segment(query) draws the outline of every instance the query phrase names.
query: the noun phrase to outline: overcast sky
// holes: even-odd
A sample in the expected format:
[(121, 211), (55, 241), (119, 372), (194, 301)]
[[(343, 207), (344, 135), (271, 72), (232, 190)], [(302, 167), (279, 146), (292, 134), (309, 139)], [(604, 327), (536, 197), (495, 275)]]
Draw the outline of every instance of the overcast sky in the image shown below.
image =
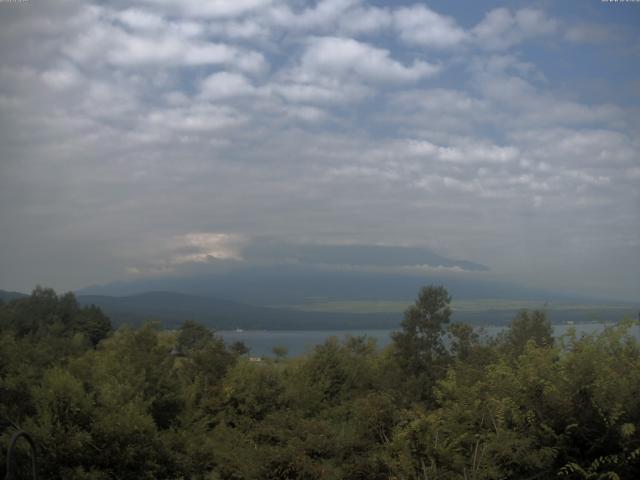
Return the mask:
[(439, 255), (489, 266), (488, 275), (532, 285), (632, 299), (640, 296), (640, 4), (594, 0), (521, 2), (473, 1), (395, 2), (348, 0), (174, 0), (118, 1), (32, 0), (19, 3), (0, 1), (0, 289), (29, 290), (38, 283), (64, 290), (101, 282), (169, 273), (189, 265), (214, 265), (217, 259), (241, 263), (251, 261), (242, 253), (261, 244), (366, 245), (424, 247)]

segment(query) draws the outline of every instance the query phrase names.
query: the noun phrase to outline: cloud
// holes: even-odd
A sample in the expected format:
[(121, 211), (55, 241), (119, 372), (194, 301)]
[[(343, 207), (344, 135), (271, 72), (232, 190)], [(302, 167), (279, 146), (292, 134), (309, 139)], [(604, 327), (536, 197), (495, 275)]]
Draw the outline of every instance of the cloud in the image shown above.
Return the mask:
[[(177, 24), (165, 23), (160, 17), (129, 10), (115, 16), (111, 11), (98, 10), (95, 18), (91, 19), (90, 28), (78, 35), (64, 50), (76, 62), (97, 64), (102, 62), (119, 67), (137, 67), (154, 66), (169, 67), (215, 65), (228, 65), (249, 73), (260, 73), (269, 66), (261, 53), (222, 43), (211, 42), (198, 36), (200, 31), (197, 26), (187, 27), (191, 24)], [(134, 25), (137, 29), (129, 32), (116, 24), (112, 18), (125, 19), (128, 26)]]
[(565, 38), (571, 42), (578, 43), (592, 43), (596, 44), (601, 43), (609, 43), (624, 37), (622, 33), (613, 28), (593, 23), (578, 23), (567, 28), (565, 32)]
[(150, 112), (146, 119), (146, 123), (151, 126), (165, 131), (170, 134), (172, 132), (207, 132), (220, 129), (227, 127), (234, 127), (238, 126), (244, 122), (244, 118), (235, 110), (231, 108), (202, 104), (197, 104), (186, 107), (181, 107), (165, 109), (157, 109)]
[(523, 41), (531, 38), (548, 36), (557, 32), (560, 26), (558, 21), (548, 16), (541, 10), (530, 8), (519, 9), (514, 13), (506, 8), (499, 8), (489, 11), (481, 22), (470, 31), (475, 43), (489, 50), (505, 50)]
[(116, 279), (129, 267), (145, 274), (211, 268), (225, 262), (249, 262), (243, 244), (269, 238), (284, 245), (425, 245), (449, 258), (473, 258), (492, 266), (492, 274), (565, 288), (601, 272), (625, 279), (611, 284), (608, 291), (637, 297), (638, 246), (638, 135), (636, 99), (626, 87), (634, 82), (634, 49), (598, 49), (590, 39), (589, 15), (578, 6), (569, 18), (559, 9), (489, 9), (481, 4), (464, 16), (453, 3), (434, 8), (354, 0), (209, 2), (147, 1), (136, 4), (69, 1), (43, 4), (0, 19), (0, 220), (6, 227), (0, 241), (0, 281), (10, 288), (29, 288), (39, 281), (63, 288)]
[(82, 83), (82, 75), (78, 72), (76, 68), (71, 65), (65, 65), (60, 67), (42, 72), (42, 79), (46, 84), (55, 89), (63, 90), (75, 87)]
[(303, 69), (325, 75), (339, 77), (350, 77), (354, 76), (366, 82), (383, 83), (396, 83), (415, 82), (423, 78), (434, 75), (439, 71), (439, 67), (420, 60), (415, 60), (410, 67), (396, 61), (390, 56), (390, 52), (349, 38), (333, 37), (320, 37), (312, 40), (302, 57), (301, 64)]
[(290, 18), (295, 24), (295, 28), (308, 29), (316, 27), (323, 27), (335, 22), (339, 19), (340, 16), (353, 6), (360, 2), (354, 0), (321, 0), (313, 7), (306, 9), (298, 15), (294, 15)]
[(400, 39), (409, 44), (433, 48), (448, 48), (458, 46), (467, 40), (468, 34), (457, 23), (453, 18), (439, 14), (428, 8), (422, 5), (415, 5), (411, 7), (400, 8), (394, 11), (394, 25), (399, 35)]
[(241, 96), (246, 95), (250, 95), (256, 90), (250, 83), (245, 76), (236, 73), (222, 72), (218, 72), (207, 77), (202, 83), (200, 96), (205, 99), (217, 99)]
[(281, 78), (271, 84), (268, 88), (273, 94), (281, 97), (292, 103), (301, 103), (325, 105), (330, 104), (348, 104), (361, 101), (367, 96), (372, 94), (373, 90), (362, 83), (360, 78), (346, 78), (335, 75), (325, 75), (314, 72), (302, 67), (298, 67), (283, 73)]
[(626, 135), (616, 131), (601, 129), (583, 129), (577, 130), (557, 127), (517, 132), (514, 136), (520, 144), (526, 144), (531, 157), (548, 163), (568, 165), (574, 168), (593, 168), (604, 167), (614, 169), (633, 165), (638, 162), (635, 142)]
[(241, 250), (246, 241), (242, 235), (224, 233), (197, 232), (193, 233), (189, 233), (175, 237), (171, 242), (174, 246), (174, 252), (171, 264), (193, 263), (208, 262), (212, 260), (242, 260)]
[(255, 239), (243, 249), (243, 254), (247, 260), (265, 263), (311, 265), (365, 267), (408, 267), (420, 270), (453, 268), (457, 271), (487, 271), (489, 267), (468, 261), (451, 259), (437, 254), (428, 248), (407, 246), (356, 244), (295, 244), (274, 242), (267, 239)]
[(157, 30), (166, 27), (166, 23), (161, 16), (144, 10), (131, 8), (120, 12), (116, 15), (117, 19), (128, 27), (137, 30)]
[(336, 25), (342, 16), (349, 10), (360, 3), (358, 0), (321, 0), (312, 6), (306, 6), (299, 11), (295, 11), (285, 4), (279, 5), (271, 11), (270, 19), (275, 25), (289, 29), (309, 31), (323, 30)]
[(268, 39), (271, 33), (270, 27), (252, 19), (232, 19), (230, 20), (219, 21), (209, 23), (207, 30), (210, 34), (220, 37), (229, 39), (250, 41), (257, 40)]
[(190, 0), (143, 0), (151, 7), (158, 7), (174, 14), (180, 14), (192, 17), (205, 18), (236, 17), (245, 13), (261, 9), (271, 4), (272, 0), (218, 0), (212, 1)]
[(519, 152), (517, 148), (509, 146), (500, 146), (483, 142), (466, 140), (460, 140), (458, 145), (448, 146), (439, 146), (427, 141), (411, 141), (407, 142), (406, 150), (409, 154), (417, 156), (426, 156), (442, 162), (463, 163), (504, 163), (511, 162), (518, 158)]
[(492, 108), (491, 103), (485, 99), (460, 90), (437, 88), (423, 88), (399, 92), (389, 98), (389, 110), (393, 112), (391, 120), (398, 124), (411, 128), (418, 125), (425, 129), (445, 130), (452, 133), (469, 132), (475, 131), (478, 127), (492, 123), (498, 123), (503, 119), (501, 113)]
[(388, 29), (392, 26), (393, 20), (392, 15), (388, 9), (373, 7), (365, 7), (359, 6), (350, 10), (344, 15), (341, 16), (339, 22), (339, 31), (347, 35), (356, 35), (370, 34)]
[(492, 55), (471, 63), (472, 81), (475, 88), (480, 91), (484, 98), (500, 105), (505, 112), (511, 112), (511, 121), (523, 126), (539, 126), (551, 124), (560, 125), (583, 125), (614, 122), (620, 122), (623, 116), (618, 106), (607, 104), (591, 105), (560, 97), (544, 90), (544, 78), (541, 83), (537, 70), (527, 63), (521, 62), (517, 57), (510, 55)]

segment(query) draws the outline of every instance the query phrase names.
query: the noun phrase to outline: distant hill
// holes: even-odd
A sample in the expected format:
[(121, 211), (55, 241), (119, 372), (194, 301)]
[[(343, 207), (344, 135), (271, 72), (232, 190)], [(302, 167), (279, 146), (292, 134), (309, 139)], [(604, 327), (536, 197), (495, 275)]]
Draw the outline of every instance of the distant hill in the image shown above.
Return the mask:
[[(474, 324), (499, 325), (508, 323), (520, 308), (540, 308), (547, 304), (555, 306), (548, 311), (551, 322), (616, 321), (637, 311), (637, 305), (590, 298), (494, 281), (481, 272), (459, 275), (435, 274), (396, 274), (313, 268), (297, 265), (239, 268), (225, 273), (200, 275), (155, 277), (86, 288), (77, 292), (82, 302), (98, 304), (117, 323), (137, 323), (153, 317), (173, 327), (186, 319), (196, 320), (218, 329), (345, 329), (396, 328), (402, 319), (404, 306), (412, 303), (421, 287), (428, 284), (445, 285), (454, 301), (469, 300), (477, 305), (470, 309), (454, 311), (453, 320)], [(401, 306), (397, 310), (384, 312), (338, 311), (322, 308), (323, 303), (391, 301)], [(487, 299), (512, 300), (508, 308), (494, 308), (486, 303)]]
[[(77, 295), (78, 302), (83, 305), (97, 305), (108, 315), (116, 327), (123, 324), (138, 325), (151, 320), (159, 321), (165, 328), (176, 328), (186, 320), (193, 320), (218, 330), (236, 329), (283, 330), (395, 329), (399, 327), (405, 309), (413, 300), (395, 301), (393, 309), (382, 311), (370, 310), (366, 313), (356, 308), (350, 311), (331, 311), (335, 306), (328, 302), (324, 310), (323, 302), (294, 304), (272, 308), (205, 296), (166, 291), (153, 291), (130, 295), (119, 296), (101, 295)], [(454, 300), (454, 311), (452, 320), (478, 325), (503, 325), (509, 323), (520, 308), (543, 308), (543, 304), (522, 299), (511, 301), (458, 301)], [(583, 302), (575, 304), (567, 303), (554, 303), (548, 311), (550, 321), (557, 323), (572, 321), (576, 322), (595, 321), (615, 322), (628, 315), (637, 316), (638, 305), (618, 303), (604, 304)], [(29, 296), (18, 292), (0, 291), (0, 299), (6, 302)]]
[(24, 298), (28, 296), (28, 295), (23, 293), (11, 291), (0, 290), (0, 301), (7, 302), (15, 299)]
[(137, 325), (149, 320), (159, 320), (166, 328), (175, 328), (186, 320), (194, 320), (219, 330), (240, 328), (245, 329), (336, 329), (359, 328), (396, 328), (402, 315), (393, 313), (375, 314), (308, 312), (261, 307), (214, 298), (170, 292), (147, 292), (140, 294), (125, 296), (78, 295), (78, 301), (84, 305), (92, 304), (101, 308), (111, 319), (115, 325), (126, 323)]
[[(304, 304), (287, 308), (270, 308), (214, 298), (170, 292), (158, 291), (126, 296), (79, 295), (77, 300), (84, 305), (93, 304), (99, 306), (111, 319), (115, 326), (125, 323), (137, 326), (148, 320), (159, 320), (165, 328), (175, 328), (187, 320), (194, 320), (218, 330), (234, 329), (287, 330), (392, 329), (399, 327), (405, 307), (404, 302), (397, 302), (397, 309), (392, 311), (363, 313), (356, 311), (306, 310)], [(472, 301), (455, 304), (452, 320), (477, 325), (504, 325), (509, 323), (521, 308), (533, 309), (540, 308), (547, 310), (550, 320), (555, 323), (571, 322), (616, 322), (627, 316), (636, 314), (638, 307), (628, 304), (557, 303), (546, 309), (543, 304), (521, 300), (510, 302)], [(413, 302), (407, 301), (406, 306)]]
[(119, 295), (130, 295), (153, 291), (169, 291), (201, 296), (227, 299), (242, 303), (267, 306), (323, 301), (378, 300), (394, 300), (412, 302), (422, 286), (432, 284), (445, 286), (454, 299), (475, 299), (492, 298), (547, 301), (593, 301), (586, 298), (560, 292), (529, 288), (514, 284), (490, 280), (481, 273), (465, 275), (427, 274), (396, 274), (316, 269), (300, 266), (279, 266), (245, 268), (219, 274), (156, 277), (89, 287), (77, 291), (78, 294)]

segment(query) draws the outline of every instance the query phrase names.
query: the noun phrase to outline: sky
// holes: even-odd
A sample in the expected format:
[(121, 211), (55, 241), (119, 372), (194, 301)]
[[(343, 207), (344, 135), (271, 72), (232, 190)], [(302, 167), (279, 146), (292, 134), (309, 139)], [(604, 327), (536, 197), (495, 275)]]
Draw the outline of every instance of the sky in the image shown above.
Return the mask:
[[(375, 253), (403, 246), (434, 253), (428, 258), (451, 258), (488, 267), (484, 275), (521, 284), (633, 300), (640, 296), (640, 2), (566, 1), (562, 2), (295, 0), (0, 1), (0, 289), (28, 291), (40, 283), (63, 291), (97, 283), (182, 273), (268, 260), (263, 252), (277, 252), (272, 262), (285, 261), (287, 248), (342, 253), (360, 245)], [(449, 266), (422, 264), (417, 258), (416, 268), (445, 270)]]

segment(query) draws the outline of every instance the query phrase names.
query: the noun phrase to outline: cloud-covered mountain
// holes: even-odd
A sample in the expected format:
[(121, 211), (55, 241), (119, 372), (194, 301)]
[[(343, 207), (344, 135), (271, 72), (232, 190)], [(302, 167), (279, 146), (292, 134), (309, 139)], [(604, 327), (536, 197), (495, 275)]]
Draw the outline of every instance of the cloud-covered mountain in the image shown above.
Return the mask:
[(243, 254), (249, 261), (276, 262), (285, 262), (310, 265), (322, 265), (350, 267), (376, 267), (401, 268), (405, 267), (437, 270), (472, 271), (488, 271), (488, 267), (477, 263), (465, 260), (455, 260), (433, 253), (430, 249), (419, 247), (385, 246), (369, 245), (298, 245), (278, 244), (266, 242), (256, 242), (244, 250)]
[(257, 305), (274, 305), (299, 304), (314, 301), (392, 300), (413, 301), (420, 288), (425, 285), (433, 284), (446, 286), (454, 299), (510, 299), (547, 301), (552, 300), (585, 298), (563, 292), (529, 288), (509, 282), (502, 282), (485, 278), (480, 274), (404, 273), (390, 273), (352, 269), (329, 269), (298, 265), (237, 268), (221, 273), (179, 276), (175, 275), (148, 277), (126, 282), (116, 282), (84, 288), (76, 292), (82, 295), (90, 294), (109, 295), (130, 295), (153, 291), (167, 291), (219, 298)]

